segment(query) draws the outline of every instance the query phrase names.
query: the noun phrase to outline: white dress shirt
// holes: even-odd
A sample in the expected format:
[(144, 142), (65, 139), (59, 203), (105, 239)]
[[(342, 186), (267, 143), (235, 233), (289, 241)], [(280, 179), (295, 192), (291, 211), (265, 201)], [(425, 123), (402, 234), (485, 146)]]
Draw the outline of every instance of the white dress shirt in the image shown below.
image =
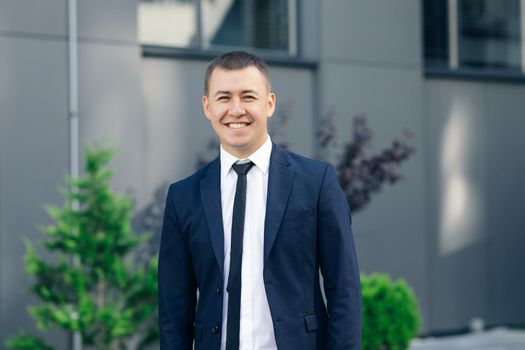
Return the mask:
[[(241, 277), (240, 334), (239, 350), (277, 350), (275, 339), (273, 325), (263, 280), (264, 256), (264, 227), (268, 181), (268, 173), (272, 144), (269, 135), (265, 143), (255, 152), (247, 158), (255, 164), (247, 174), (247, 186), (242, 260)], [(224, 282), (221, 350), (225, 350), (228, 309), (228, 298), (227, 287), (230, 265), (231, 234), (233, 207), (237, 180), (237, 175), (231, 165), (240, 160), (226, 151), (221, 147), (220, 153), (221, 169), (221, 198), (224, 233)]]

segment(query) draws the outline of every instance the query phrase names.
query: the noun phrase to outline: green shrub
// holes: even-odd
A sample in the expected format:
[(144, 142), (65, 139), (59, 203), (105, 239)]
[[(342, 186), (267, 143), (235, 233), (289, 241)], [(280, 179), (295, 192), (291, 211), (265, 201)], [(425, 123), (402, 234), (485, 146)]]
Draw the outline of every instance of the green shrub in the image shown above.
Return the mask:
[[(110, 186), (112, 173), (108, 165), (114, 151), (101, 148), (85, 150), (85, 173), (83, 177), (69, 179), (70, 188), (64, 192), (65, 202), (63, 206), (46, 206), (48, 213), (54, 220), (54, 224), (42, 228), (44, 238), (41, 243), (43, 250), (47, 251), (46, 257), (52, 255), (53, 259), (41, 257), (30, 240), (26, 240), (25, 269), (34, 280), (30, 291), (38, 297), (39, 303), (28, 309), (38, 328), (44, 331), (54, 327), (79, 334), (83, 346), (95, 349), (128, 349), (128, 345), (135, 344), (134, 349), (144, 349), (158, 340), (158, 330), (156, 318), (157, 292), (157, 257), (139, 258), (140, 249), (150, 237), (146, 234), (138, 235), (133, 232), (131, 226), (131, 198), (111, 191)], [(53, 350), (38, 335), (22, 332), (6, 341), (6, 347), (18, 350)]]
[(373, 274), (361, 277), (363, 318), (363, 350), (406, 350), (409, 346), (410, 340), (416, 337), (420, 329), (421, 321), (416, 298), (412, 290), (404, 280), (398, 280), (394, 282), (385, 274)]

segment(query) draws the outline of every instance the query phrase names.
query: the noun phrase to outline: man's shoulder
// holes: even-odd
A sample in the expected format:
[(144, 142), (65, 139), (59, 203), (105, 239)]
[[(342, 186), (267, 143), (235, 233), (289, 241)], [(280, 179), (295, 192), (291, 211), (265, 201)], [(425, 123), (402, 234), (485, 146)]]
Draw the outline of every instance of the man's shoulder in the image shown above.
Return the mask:
[(283, 148), (278, 146), (281, 152), (294, 168), (294, 169), (299, 171), (303, 171), (308, 174), (312, 174), (319, 173), (323, 174), (328, 168), (332, 168), (330, 164), (324, 161), (319, 160), (310, 158), (305, 156)]
[(184, 178), (173, 183), (169, 187), (169, 191), (179, 191), (190, 190), (195, 187), (200, 185), (201, 179), (205, 177), (209, 173), (210, 167), (218, 165), (215, 163), (218, 162), (218, 157), (202, 167), (198, 170), (192, 174)]

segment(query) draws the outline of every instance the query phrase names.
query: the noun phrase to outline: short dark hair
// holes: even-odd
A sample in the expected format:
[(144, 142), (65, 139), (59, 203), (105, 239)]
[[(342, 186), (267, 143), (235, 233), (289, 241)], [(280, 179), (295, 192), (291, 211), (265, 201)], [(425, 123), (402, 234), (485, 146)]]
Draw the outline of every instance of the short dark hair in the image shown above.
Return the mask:
[(210, 62), (205, 73), (204, 86), (204, 92), (206, 96), (208, 93), (209, 81), (213, 72), (216, 68), (220, 68), (224, 70), (238, 70), (253, 66), (257, 68), (265, 77), (268, 83), (268, 87), (271, 89), (270, 77), (268, 67), (265, 61), (259, 57), (244, 51), (232, 51), (223, 54), (217, 57)]

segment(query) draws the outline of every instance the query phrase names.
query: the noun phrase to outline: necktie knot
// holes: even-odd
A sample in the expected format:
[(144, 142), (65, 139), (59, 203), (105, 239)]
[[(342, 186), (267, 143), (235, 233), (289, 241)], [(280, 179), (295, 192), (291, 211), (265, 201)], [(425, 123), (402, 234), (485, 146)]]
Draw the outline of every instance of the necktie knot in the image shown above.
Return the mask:
[(242, 163), (243, 164), (236, 163), (232, 165), (233, 168), (235, 172), (239, 175), (245, 175), (251, 168), (254, 164), (253, 162), (249, 161), (250, 162)]

